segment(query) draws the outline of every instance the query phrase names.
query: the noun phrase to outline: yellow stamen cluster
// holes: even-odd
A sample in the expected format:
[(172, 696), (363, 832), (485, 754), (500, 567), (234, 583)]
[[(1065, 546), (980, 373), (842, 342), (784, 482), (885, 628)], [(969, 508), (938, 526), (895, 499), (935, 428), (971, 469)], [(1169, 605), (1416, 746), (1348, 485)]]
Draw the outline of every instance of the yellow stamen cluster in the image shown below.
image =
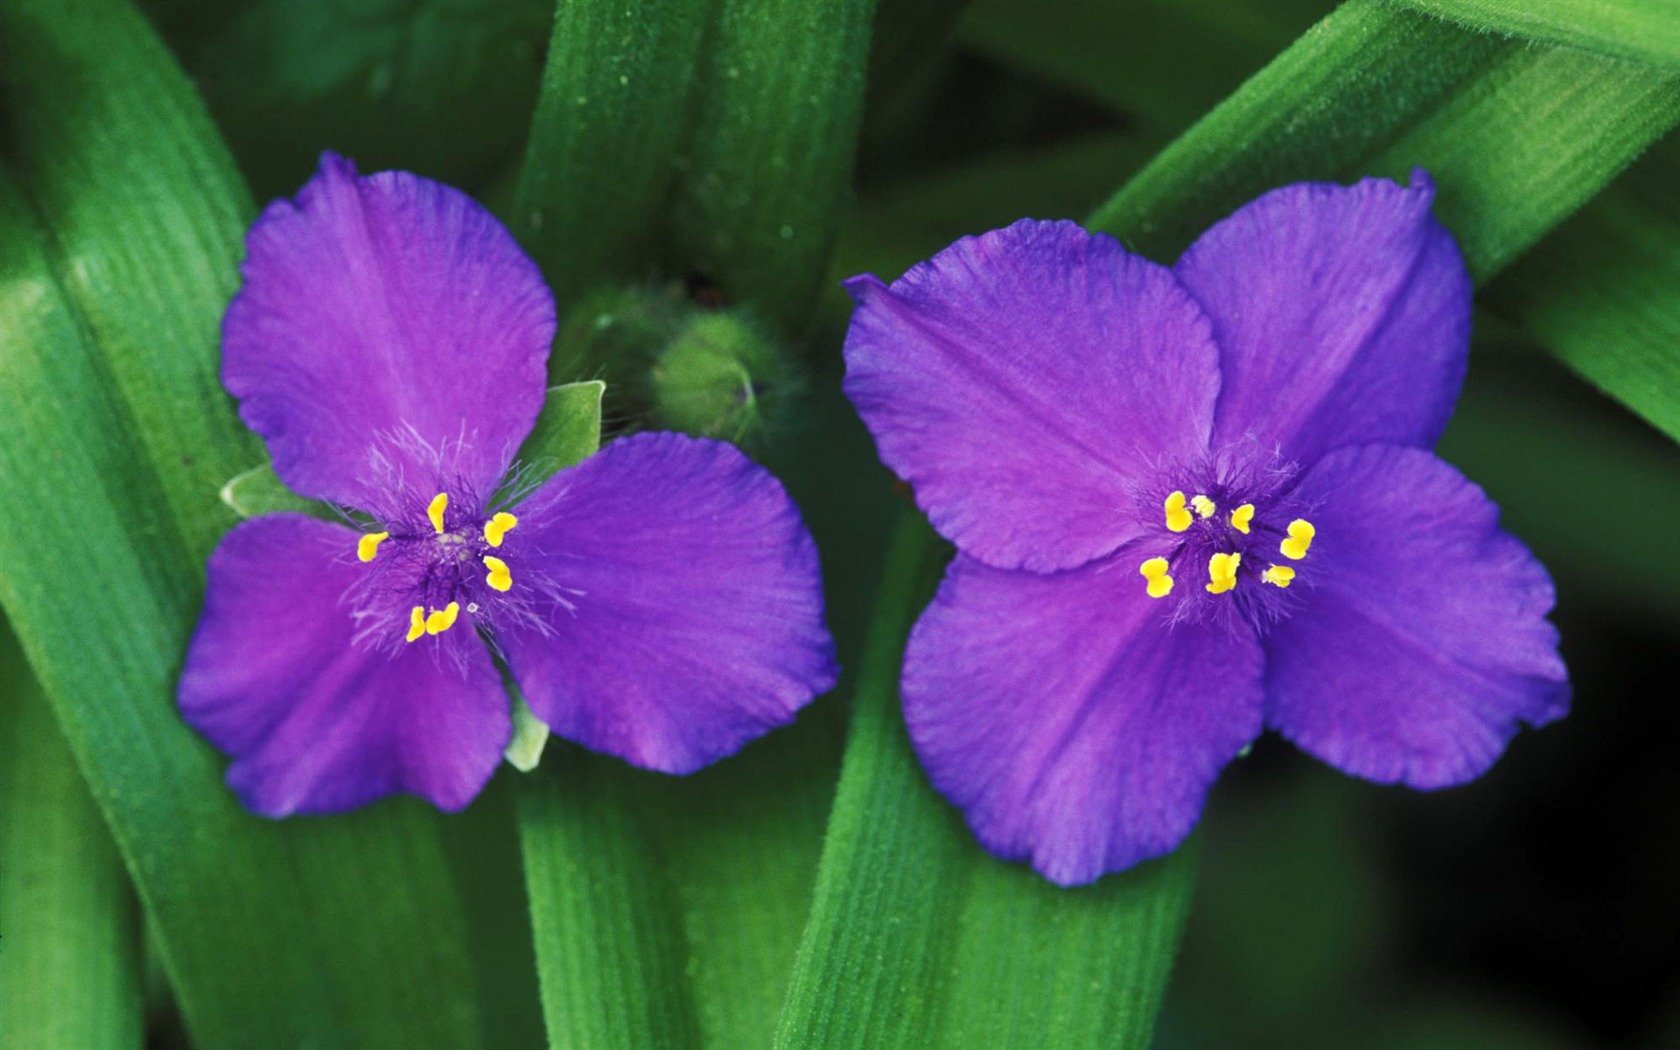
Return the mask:
[(1232, 590), (1236, 585), (1236, 575), (1241, 562), (1241, 554), (1234, 553), (1216, 553), (1211, 556), (1209, 564), (1209, 572), (1210, 582), (1205, 586), (1208, 593), (1219, 594)]
[(1139, 568), (1139, 573), (1147, 580), (1147, 592), (1150, 598), (1160, 599), (1170, 593), (1174, 585), (1174, 580), (1168, 573), (1169, 563), (1164, 557), (1153, 557), (1142, 563)]
[[(450, 629), (459, 619), (460, 604), (451, 600), (445, 607), (428, 611), (424, 605), (413, 605), (405, 640), (411, 643), (426, 635), (436, 636)], [(496, 556), (486, 555), (481, 559), (487, 572), (485, 582), (491, 589), (504, 593), (510, 590), (513, 584), (511, 572), (506, 562)], [(500, 548), (507, 533), (519, 523), (513, 514), (498, 511), (484, 525), (484, 538), (491, 547)], [(357, 545), (357, 556), (362, 563), (369, 563), (375, 559), (379, 545), (391, 537), (387, 531), (360, 536)], [(448, 504), (448, 494), (439, 492), (428, 504), (427, 515), (436, 533), (442, 537), (445, 533), (444, 517)], [(461, 542), (459, 536), (450, 536), (438, 542), (445, 544)], [(478, 606), (470, 606), (470, 611), (477, 612)]]
[(1300, 560), (1304, 558), (1316, 533), (1315, 528), (1304, 519), (1295, 519), (1287, 526), (1288, 537), (1281, 542), (1280, 549), (1285, 556), (1293, 560)]
[[(1163, 506), (1167, 528), (1173, 533), (1182, 533), (1188, 530), (1198, 516), (1204, 520), (1212, 518), (1219, 510), (1214, 501), (1206, 495), (1198, 494), (1187, 498), (1183, 491), (1174, 491), (1166, 497)], [(1214, 595), (1228, 593), (1235, 589), (1242, 560), (1240, 551), (1214, 553), (1210, 558), (1206, 590)], [(1139, 574), (1145, 578), (1148, 596), (1157, 599), (1165, 597), (1173, 591), (1174, 581), (1169, 572), (1169, 561), (1164, 557), (1151, 557), (1139, 565)], [(1295, 519), (1287, 526), (1287, 536), (1280, 544), (1281, 553), (1289, 559), (1299, 561), (1305, 557), (1316, 534), (1313, 524), (1303, 519)], [(1252, 503), (1244, 503), (1231, 510), (1228, 516), (1229, 527), (1243, 535), (1250, 535), (1257, 508)], [(1261, 582), (1281, 588), (1289, 588), (1297, 572), (1286, 564), (1267, 566), (1259, 575)]]
[(376, 557), (378, 546), (389, 537), (388, 531), (362, 535), (358, 540), (357, 547), (357, 558), (363, 563), (369, 563)]
[(515, 527), (518, 523), (517, 517), (511, 513), (503, 512), (497, 512), (484, 526), (484, 537), (487, 543), (493, 548), (499, 548), (502, 544), (506, 533)]

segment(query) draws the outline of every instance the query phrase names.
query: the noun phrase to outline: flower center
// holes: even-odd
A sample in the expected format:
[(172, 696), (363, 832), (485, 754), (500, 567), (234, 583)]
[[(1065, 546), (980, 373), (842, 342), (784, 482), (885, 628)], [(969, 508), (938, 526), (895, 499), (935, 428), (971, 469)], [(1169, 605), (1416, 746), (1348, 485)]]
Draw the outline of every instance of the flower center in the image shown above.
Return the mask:
[(1311, 563), (1309, 553), (1316, 531), (1307, 516), (1312, 510), (1292, 494), (1295, 467), (1275, 461), (1230, 463), (1230, 459), (1248, 459), (1240, 455), (1198, 469), (1173, 472), (1162, 479), (1152, 496), (1141, 492), (1142, 512), (1156, 523), (1141, 546), (1142, 559), (1137, 568), (1147, 595), (1170, 606), (1173, 620), (1215, 618), (1244, 621), (1261, 630), (1287, 615), (1298, 601), (1284, 594)]
[(394, 534), (390, 531), (369, 532), (359, 537), (356, 550), (360, 563), (399, 570), (402, 580), (396, 589), (408, 596), (405, 641), (409, 643), (446, 632), (458, 622), (463, 605), (471, 616), (481, 612), (480, 599), (491, 600), (482, 587), (503, 596), (514, 587), (512, 571), (507, 562), (489, 551), (501, 549), (508, 533), (519, 524), (516, 515), (499, 511), (485, 519), (473, 513), (451, 515), (448, 492), (439, 492), (425, 507), (430, 533), (419, 525)]

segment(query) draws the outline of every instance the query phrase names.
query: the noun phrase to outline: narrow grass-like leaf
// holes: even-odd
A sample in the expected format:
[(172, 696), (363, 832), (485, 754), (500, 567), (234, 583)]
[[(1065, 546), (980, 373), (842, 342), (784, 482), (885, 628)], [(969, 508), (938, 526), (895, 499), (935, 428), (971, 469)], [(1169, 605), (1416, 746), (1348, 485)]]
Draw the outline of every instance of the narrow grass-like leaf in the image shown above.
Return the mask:
[(544, 1010), (550, 1045), (557, 1048), (682, 1047), (699, 1045), (699, 1025), (684, 969), (687, 954), (674, 902), (645, 822), (639, 820), (619, 762), (570, 746), (551, 745), (542, 765), (522, 784), (518, 812)]
[(1117, 234), (1146, 255), (1169, 261), (1208, 225), (1268, 188), (1303, 179), (1351, 179), (1367, 173), (1403, 177), (1416, 164), (1429, 168), (1441, 188), (1436, 211), (1458, 238), (1475, 276), (1485, 279), (1580, 206), (1680, 118), (1680, 77), (1573, 49), (1504, 41), (1371, 0), (1353, 0), (1328, 17), (1173, 144), (1096, 213), (1091, 227)]
[(1680, 243), (1680, 197), (1674, 190), (1680, 174), (1680, 145), (1671, 138), (1659, 144), (1603, 193), (1496, 279), (1482, 293), (1482, 303), (1516, 323), (1562, 361), (1675, 440), (1680, 441)]
[(777, 1038), (779, 1047), (1086, 1046), (1140, 1047), (1147, 1043), (1185, 916), (1194, 867), (1193, 848), (1079, 890), (1055, 887), (1025, 868), (996, 861), (976, 846), (957, 814), (930, 790), (904, 731), (897, 685), (901, 656), (911, 623), (931, 593), (947, 555), (920, 516), (906, 516), (896, 533), (854, 703), (853, 719), (814, 902)]
[[(837, 208), (855, 144), (871, 3), (827, 5), (640, 4), (618, 12), (593, 4), (563, 10), (548, 73), (514, 223), (550, 276), (564, 302), (589, 284), (629, 278), (704, 275), (791, 330), (805, 319), (795, 297), (809, 299), (824, 271)], [(831, 715), (817, 711), (719, 766), (687, 778), (662, 777), (570, 749), (546, 757), (521, 805), (521, 831), (550, 1039), (557, 1045), (765, 1045), (770, 1039), (807, 904), (837, 757)], [(586, 37), (574, 29), (585, 23), (619, 29)], [(560, 806), (571, 807), (569, 820), (537, 819)], [(701, 31), (711, 46), (700, 61)]]
[(700, 70), (700, 106), (675, 209), (675, 240), (668, 258), (683, 271), (695, 270), (721, 288), (728, 299), (756, 307), (787, 331), (800, 329), (825, 271), (835, 235), (838, 205), (850, 178), (863, 103), (864, 80), (874, 0), (836, 0), (824, 3), (763, 3), (758, 0), (719, 0), (720, 9)]
[(4, 910), (4, 949), (0, 951), (0, 1046), (20, 1048), (136, 1048), (143, 1043), (143, 1008), (139, 910), (117, 852), (56, 725), (47, 702), (4, 626), (0, 626), (0, 905)]
[(517, 198), (512, 226), (543, 269), (560, 302), (567, 304), (598, 285), (646, 276), (657, 255), (680, 157), (690, 132), (702, 42), (714, 16), (714, 0), (628, 0), (617, 3), (559, 3)]
[(1669, 0), (1490, 0), (1398, 0), (1404, 5), (1470, 29), (1572, 46), (1680, 71), (1680, 6)]
[(174, 708), (175, 679), (200, 602), (204, 559), (235, 516), (216, 499), (223, 482), (261, 457), (216, 381), (217, 322), (232, 288), (249, 201), (189, 85), (141, 19), (123, 3), (73, 5), (23, 0), (0, 6), (0, 75), (10, 174), (0, 173), (0, 378), (10, 408), (0, 424), (0, 595), (138, 888), (191, 1034), (201, 1045), (472, 1045), (478, 1032), (462, 926), (432, 815), (413, 803), (394, 803), (332, 820), (262, 821), (241, 810), (221, 781), (222, 760), (181, 722)]

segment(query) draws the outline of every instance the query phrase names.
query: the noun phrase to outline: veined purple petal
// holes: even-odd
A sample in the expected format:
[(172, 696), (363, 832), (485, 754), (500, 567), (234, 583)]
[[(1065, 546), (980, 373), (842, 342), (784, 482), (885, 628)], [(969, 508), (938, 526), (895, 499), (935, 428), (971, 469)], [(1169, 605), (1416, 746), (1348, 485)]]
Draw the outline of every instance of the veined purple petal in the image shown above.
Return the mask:
[(1113, 559), (1052, 576), (994, 569), (960, 555), (910, 637), (902, 678), (905, 713), (913, 743), (936, 788), (961, 809), (985, 848), (1005, 859), (1030, 859), (1035, 870), (1063, 886), (1083, 883), (1174, 849), (1195, 825), (1216, 774), (1261, 731), (1261, 648), (1251, 632), (1212, 623), (1167, 625), (1164, 605), (1150, 599), (1132, 561)]
[[(227, 535), (211, 557), (205, 608), (187, 655), (178, 697), (185, 720), (233, 759), (226, 778), (247, 808), (267, 816), (346, 811), (393, 792), (415, 793), (445, 810), (459, 810), (480, 791), (494, 771), (511, 732), (508, 697), (485, 646), (465, 627), (408, 645), (396, 655), (351, 644), (357, 628), (343, 599), (360, 568), (352, 557), (358, 534), (344, 527), (292, 513), (250, 518)], [(461, 645), (458, 661), (440, 657), (436, 645)]]
[(1366, 179), (1351, 187), (1306, 182), (1266, 193), (1208, 230), (1182, 257), (1174, 271), (1213, 320), (1224, 379), (1218, 406), (1215, 443), (1222, 446), (1252, 438), (1261, 447), (1279, 447), (1285, 457), (1306, 465), (1340, 445), (1377, 441), (1431, 448), (1446, 426), (1466, 370), (1471, 306), (1471, 284), (1453, 237), (1430, 214), (1434, 186), (1420, 169), (1406, 188), (1383, 179)]
[(363, 507), (382, 493), (368, 490), (376, 448), (417, 488), (432, 485), (440, 468), (485, 492), (492, 491), (540, 411), (545, 385), (545, 366), (555, 326), (554, 303), (537, 269), (493, 216), (459, 191), (408, 173), (386, 172), (360, 179), (350, 161), (325, 153), (318, 172), (293, 201), (273, 202), (248, 233), (243, 285), (224, 318), (222, 378), (248, 425), (266, 439), (278, 476), (302, 495)]
[(873, 433), (883, 461), (910, 484), (935, 527), (967, 554), (998, 567), (1048, 571), (1081, 565), (1136, 538), (1138, 484), (1164, 464), (1187, 462), (1205, 454), (1219, 380), (1208, 320), (1166, 269), (1129, 253), (1110, 237), (1089, 234), (1073, 223), (1022, 221), (1002, 230), (960, 240), (888, 286), (866, 274), (845, 284), (857, 302), (846, 342), (846, 392)]
[(1423, 450), (1372, 444), (1333, 452), (1308, 472), (1299, 487), (1304, 498), (1321, 504), (1311, 517), (1317, 534), (1291, 589), (1303, 591), (1298, 610), (1267, 637), (1267, 721), (1299, 746), (1342, 771), (1377, 781), (1432, 788), (1466, 782), (1488, 769), (1523, 722), (1539, 727), (1566, 714), (1569, 690), (1554, 628), (1545, 618), (1555, 600), (1549, 576), (1523, 545), (1498, 527), (1498, 508), (1453, 468)]
[(834, 683), (833, 646), (823, 621), (818, 553), (795, 508), (777, 480), (728, 444), (669, 433), (648, 433), (615, 441), (587, 460), (556, 475), (520, 506), (513, 586), (527, 574), (548, 591), (531, 599), (552, 633), (528, 628), (503, 632), (499, 642), (533, 712), (559, 735), (650, 769), (688, 773), (734, 752), (772, 728), (791, 722), (797, 710)]

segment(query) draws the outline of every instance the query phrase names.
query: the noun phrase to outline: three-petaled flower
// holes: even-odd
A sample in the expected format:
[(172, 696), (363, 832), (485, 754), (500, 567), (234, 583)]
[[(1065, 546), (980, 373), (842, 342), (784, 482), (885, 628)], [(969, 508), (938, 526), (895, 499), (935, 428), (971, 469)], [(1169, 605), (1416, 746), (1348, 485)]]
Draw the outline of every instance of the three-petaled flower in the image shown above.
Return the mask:
[(205, 609), (187, 657), (178, 695), (185, 719), (233, 758), (227, 778), (247, 807), (266, 816), (344, 810), (397, 791), (417, 794), (448, 810), (466, 805), (491, 776), (512, 731), (507, 693), (492, 651), (507, 665), (535, 715), (562, 736), (655, 770), (685, 773), (740, 749), (834, 683), (815, 547), (780, 483), (728, 444), (660, 432), (624, 438), (533, 488), (521, 482), (514, 458), (542, 407), (556, 311), (538, 270), (495, 219), (460, 192), (404, 172), (359, 177), (349, 162), (329, 154), (296, 200), (273, 203), (250, 230), (243, 286), (224, 319), (223, 380), (246, 422), (266, 440), (277, 475), (297, 493), (355, 509), (343, 525), (295, 513), (255, 517), (234, 528), (211, 556)]
[(866, 274), (847, 283), (858, 304), (848, 338), (846, 388), (890, 465), (959, 553), (908, 643), (901, 683), (909, 734), (935, 786), (962, 809), (982, 844), (1063, 884), (1081, 883), (1174, 849), (1194, 826), (1214, 777), (1268, 726), (1345, 773), (1429, 789), (1472, 780), (1494, 761), (1522, 722), (1538, 726), (1566, 713), (1569, 685), (1547, 614), (1555, 601), (1549, 576), (1519, 541), (1498, 529), (1498, 508), (1430, 450), (1446, 425), (1467, 368), (1471, 285), (1454, 241), (1429, 213), (1434, 188), (1420, 171), (1410, 183), (1296, 184), (1263, 195), (1209, 230), (1168, 270), (1067, 222), (1027, 222), (958, 242), (888, 286)]

